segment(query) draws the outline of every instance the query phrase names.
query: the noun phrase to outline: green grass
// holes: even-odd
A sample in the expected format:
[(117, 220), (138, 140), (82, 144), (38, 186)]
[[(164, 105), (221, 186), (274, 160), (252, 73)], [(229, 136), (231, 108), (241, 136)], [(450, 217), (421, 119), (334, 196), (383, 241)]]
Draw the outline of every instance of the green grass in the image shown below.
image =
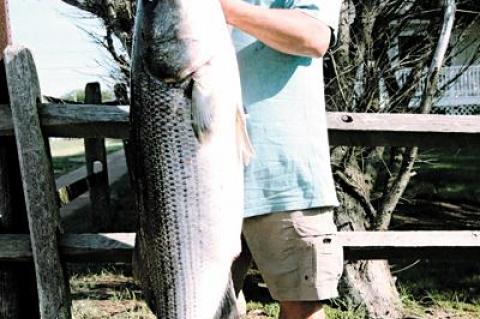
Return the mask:
[(449, 314), (444, 318), (463, 318), (467, 319), (480, 318), (480, 306), (477, 301), (474, 302), (466, 300), (462, 292), (455, 292), (447, 293), (444, 291), (433, 290), (424, 292), (422, 297), (415, 296), (406, 286), (401, 286), (400, 288), (403, 304), (407, 313), (415, 315), (418, 317), (423, 318), (425, 315), (438, 313)]
[[(325, 305), (324, 307), (325, 313), (328, 319), (361, 319), (365, 318), (365, 310), (362, 308), (357, 308), (352, 305), (346, 304), (339, 300), (335, 300), (337, 301), (332, 301), (332, 305)], [(264, 318), (270, 318), (274, 319), (278, 318), (280, 309), (278, 303), (274, 302), (266, 303), (251, 301), (247, 303), (247, 312), (250, 318), (255, 315)]]
[[(415, 318), (446, 318), (469, 319), (480, 318), (480, 300), (474, 299), (463, 291), (453, 291), (447, 292), (443, 290), (425, 290), (420, 293), (407, 284), (399, 284), (399, 290), (406, 315)], [(330, 305), (324, 307), (327, 319), (362, 319), (366, 318), (366, 313), (364, 308), (358, 308), (341, 300), (333, 300)], [(269, 303), (251, 302), (247, 303), (247, 309), (250, 315), (254, 314), (262, 318), (277, 319), (279, 314), (279, 308), (278, 303), (273, 302)]]
[(251, 301), (247, 303), (247, 313), (254, 314), (258, 314), (256, 315), (268, 318), (278, 318), (279, 313), (280, 309), (278, 303), (274, 302), (266, 303)]
[[(333, 305), (325, 305), (324, 307), (325, 313), (328, 319), (361, 319), (365, 318), (365, 310), (362, 308), (357, 308), (352, 305), (348, 305), (344, 304), (339, 300), (335, 301), (331, 301)], [(264, 303), (251, 301), (247, 303), (247, 313), (251, 316), (256, 315), (268, 318), (274, 319), (279, 317), (280, 308), (277, 302)]]
[(108, 266), (92, 265), (92, 269), (87, 269), (75, 267), (71, 271), (70, 284), (72, 299), (72, 311), (74, 319), (112, 318), (121, 319), (131, 319), (135, 318), (154, 319), (155, 317), (142, 299), (142, 295), (140, 290), (133, 281), (130, 275), (125, 273), (125, 268), (121, 268)]
[(340, 299), (336, 299), (331, 301), (331, 305), (325, 305), (325, 313), (328, 319), (361, 319), (365, 318), (366, 314), (365, 309), (361, 307), (357, 307), (348, 301), (344, 301)]
[[(415, 266), (406, 271), (395, 274), (397, 277), (397, 284), (402, 297), (402, 301), (409, 313), (424, 314), (433, 310), (438, 311), (455, 314), (455, 318), (480, 318), (480, 263), (472, 261), (468, 261), (464, 262), (456, 260), (452, 261), (437, 261), (423, 260)], [(406, 264), (401, 264), (396, 266), (402, 268)]]

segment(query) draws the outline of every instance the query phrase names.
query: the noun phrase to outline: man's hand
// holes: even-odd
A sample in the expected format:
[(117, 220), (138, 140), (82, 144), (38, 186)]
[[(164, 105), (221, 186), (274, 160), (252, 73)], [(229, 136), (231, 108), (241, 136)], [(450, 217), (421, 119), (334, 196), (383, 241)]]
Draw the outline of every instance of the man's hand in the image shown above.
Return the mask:
[(220, 0), (226, 19), (227, 23), (232, 25), (245, 32), (250, 34), (268, 46), (284, 53), (303, 56), (316, 57), (322, 57), (328, 49), (330, 43), (331, 29), (324, 23), (310, 16), (299, 10), (281, 9), (273, 9), (261, 7), (249, 4), (240, 0)]

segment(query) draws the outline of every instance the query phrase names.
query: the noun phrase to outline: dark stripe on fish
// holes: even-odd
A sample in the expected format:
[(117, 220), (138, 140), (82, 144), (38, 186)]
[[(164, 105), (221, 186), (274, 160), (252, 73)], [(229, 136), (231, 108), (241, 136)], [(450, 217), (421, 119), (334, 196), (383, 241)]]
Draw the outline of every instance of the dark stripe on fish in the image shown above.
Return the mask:
[[(192, 256), (186, 255), (192, 248), (181, 246), (191, 242), (191, 235), (184, 222), (198, 214), (198, 190), (197, 171), (195, 155), (198, 148), (198, 144), (191, 126), (191, 104), (188, 98), (188, 83), (174, 84), (166, 84), (151, 77), (145, 72), (138, 80), (139, 85), (133, 87), (134, 105), (141, 105), (142, 109), (136, 107), (132, 109), (132, 138), (136, 172), (134, 173), (138, 187), (139, 217), (142, 231), (139, 235), (139, 261), (143, 264), (143, 276), (147, 276), (149, 285), (144, 285), (145, 291), (156, 286), (162, 293), (161, 300), (149, 303), (156, 308), (156, 313), (161, 318), (179, 318), (188, 317), (186, 303), (188, 302), (187, 287), (190, 278), (183, 278), (175, 274), (188, 274), (193, 275), (194, 271), (185, 271), (184, 267), (193, 268)], [(152, 247), (142, 242), (158, 243)], [(188, 294), (196, 293), (189, 287)], [(145, 251), (145, 245), (153, 251)], [(165, 305), (165, 309), (159, 309), (160, 305)], [(168, 245), (161, 245), (161, 243), (171, 243)], [(146, 296), (155, 294), (147, 292)], [(153, 257), (145, 257), (153, 253)]]

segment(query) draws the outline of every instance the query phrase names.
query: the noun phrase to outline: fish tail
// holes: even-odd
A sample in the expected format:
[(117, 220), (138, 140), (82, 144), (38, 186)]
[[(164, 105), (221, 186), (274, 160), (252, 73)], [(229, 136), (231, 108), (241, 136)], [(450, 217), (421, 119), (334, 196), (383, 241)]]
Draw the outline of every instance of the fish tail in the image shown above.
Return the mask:
[(237, 310), (236, 301), (237, 301), (235, 293), (232, 279), (230, 277), (223, 299), (213, 319), (239, 319), (240, 316)]

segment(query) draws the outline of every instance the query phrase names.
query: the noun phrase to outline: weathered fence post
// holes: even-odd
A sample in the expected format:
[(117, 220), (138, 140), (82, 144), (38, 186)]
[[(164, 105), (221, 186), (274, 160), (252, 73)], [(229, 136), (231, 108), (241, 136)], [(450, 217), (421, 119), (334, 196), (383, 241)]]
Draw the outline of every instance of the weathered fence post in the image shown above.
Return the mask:
[(11, 42), (11, 36), (9, 20), (8, 11), (8, 4), (7, 0), (1, 0), (0, 3), (0, 43), (2, 51), (2, 55), (3, 53), (4, 48), (5, 50), (5, 45)]
[[(85, 138), (85, 152), (86, 164), (92, 213), (90, 219), (93, 230), (103, 230), (109, 225), (111, 220), (108, 172), (105, 142), (105, 138)], [(85, 93), (85, 104), (100, 104), (102, 101), (100, 84), (97, 82), (86, 84)]]
[(58, 247), (59, 225), (59, 209), (56, 195), (53, 172), (48, 151), (47, 140), (43, 136), (37, 111), (37, 104), (40, 100), (40, 90), (34, 62), (30, 52), (26, 49), (21, 47), (8, 47), (5, 51), (5, 60), (7, 81), (15, 136), (17, 145), (29, 226), (33, 257), (35, 266), (40, 312), (42, 318), (47, 319), (53, 318), (66, 319), (71, 317), (69, 289), (65, 280), (63, 268), (60, 259)]
[[(15, 141), (13, 137), (1, 136), (0, 141), (0, 234), (28, 233), (28, 225), (24, 202), (22, 186)], [(33, 319), (39, 318), (38, 299), (36, 291), (35, 274), (33, 263), (14, 264), (10, 263), (1, 263), (0, 268), (0, 319), (20, 319), (24, 318)], [(10, 42), (10, 30), (7, 0), (0, 0), (0, 104), (9, 104), (9, 99), (3, 57), (3, 51)]]

